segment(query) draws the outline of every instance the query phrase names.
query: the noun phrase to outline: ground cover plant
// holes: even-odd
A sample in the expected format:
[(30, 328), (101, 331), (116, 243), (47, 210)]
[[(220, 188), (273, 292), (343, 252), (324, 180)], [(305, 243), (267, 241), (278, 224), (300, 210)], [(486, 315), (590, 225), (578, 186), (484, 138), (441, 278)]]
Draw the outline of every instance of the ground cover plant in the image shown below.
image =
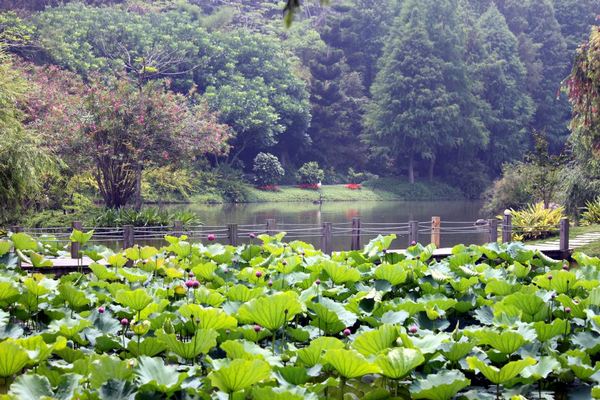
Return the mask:
[[(0, 242), (0, 382), (3, 399), (152, 399), (156, 398), (283, 399), (487, 399), (562, 398), (565, 393), (583, 389), (587, 397), (600, 397), (600, 287), (600, 259), (575, 254), (575, 267), (528, 250), (518, 243), (455, 247), (450, 257), (437, 261), (432, 258), (434, 247), (417, 244), (401, 254), (388, 251), (394, 236), (378, 237), (362, 250), (325, 255), (304, 242), (283, 243), (283, 233), (275, 237), (251, 235), (253, 243), (233, 248), (212, 242), (191, 244), (185, 237), (166, 237), (166, 247), (134, 247), (118, 253), (94, 246), (83, 251), (95, 261), (89, 274), (73, 273), (56, 278), (46, 274), (27, 274), (18, 267), (23, 259), (52, 272), (51, 242), (39, 242), (20, 232)], [(77, 232), (71, 238), (84, 246), (93, 232)]]

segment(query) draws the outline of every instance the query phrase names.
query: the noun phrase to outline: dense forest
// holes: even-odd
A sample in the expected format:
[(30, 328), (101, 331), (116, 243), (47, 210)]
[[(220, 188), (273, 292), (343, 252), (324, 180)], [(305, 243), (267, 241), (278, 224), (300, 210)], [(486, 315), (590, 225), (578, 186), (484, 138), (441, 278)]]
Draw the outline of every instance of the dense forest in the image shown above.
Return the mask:
[[(107, 207), (139, 206), (144, 199), (186, 199), (193, 193), (216, 190), (232, 201), (243, 201), (242, 182), (272, 184), (309, 183), (316, 177), (326, 183), (343, 183), (383, 177), (399, 177), (411, 183), (422, 181), (443, 182), (461, 190), (466, 197), (479, 197), (495, 180), (521, 168), (536, 157), (573, 162), (570, 124), (572, 113), (564, 82), (572, 69), (578, 46), (588, 39), (600, 9), (598, 0), (337, 0), (328, 5), (306, 1), (296, 12), (289, 28), (282, 17), (285, 4), (262, 0), (155, 0), (22, 1), (0, 0), (1, 71), (0, 76), (0, 213), (5, 220), (16, 219), (15, 210), (36, 209), (70, 210), (101, 198)], [(592, 191), (574, 203), (599, 194)]]

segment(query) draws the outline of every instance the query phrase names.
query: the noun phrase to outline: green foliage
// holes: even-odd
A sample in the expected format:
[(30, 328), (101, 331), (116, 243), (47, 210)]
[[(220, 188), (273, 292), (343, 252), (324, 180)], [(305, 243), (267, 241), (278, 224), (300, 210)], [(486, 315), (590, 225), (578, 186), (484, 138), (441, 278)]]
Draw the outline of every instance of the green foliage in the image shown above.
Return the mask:
[(592, 201), (587, 201), (585, 207), (585, 211), (581, 215), (582, 219), (585, 224), (596, 224), (600, 223), (600, 197), (598, 197)]
[(531, 204), (521, 210), (510, 210), (512, 215), (512, 222), (517, 240), (530, 239), (538, 239), (553, 235), (558, 232), (560, 220), (564, 217), (564, 208), (560, 206), (545, 208), (543, 203)]
[(314, 185), (321, 182), (325, 179), (325, 175), (323, 170), (319, 168), (319, 163), (312, 161), (304, 164), (299, 168), (296, 174), (297, 183), (302, 184)]
[[(92, 398), (175, 397), (182, 393), (203, 398), (216, 390), (233, 397), (259, 394), (279, 398), (326, 398), (345, 392), (364, 398), (404, 393), (411, 398), (441, 400), (484, 393), (487, 389), (472, 377), (480, 373), (502, 397), (515, 391), (534, 398), (537, 381), (543, 379), (550, 389), (565, 384), (565, 375), (594, 383), (599, 365), (595, 365), (600, 318), (595, 312), (600, 300), (597, 279), (600, 260), (576, 254), (579, 268), (565, 271), (559, 263), (514, 243), (455, 247), (451, 259), (431, 260), (432, 249), (416, 245), (398, 264), (387, 264), (394, 235), (369, 242), (363, 250), (325, 255), (302, 242), (281, 243), (281, 237), (261, 237), (263, 243), (237, 247), (191, 242), (168, 236), (168, 247), (135, 247), (116, 254), (105, 252), (89, 274), (75, 273), (58, 278), (35, 274), (27, 276), (17, 269), (0, 268), (0, 378), (8, 378), (7, 393), (20, 398), (43, 396), (68, 399), (75, 393)], [(6, 241), (26, 252), (38, 247), (24, 235)], [(186, 287), (185, 280), (201, 280), (201, 288)], [(251, 245), (255, 257), (237, 257), (248, 253)], [(455, 325), (457, 320), (470, 321), (467, 326)], [(382, 283), (382, 278), (394, 283), (394, 287)]]
[(253, 171), (255, 175), (255, 180), (258, 186), (269, 186), (276, 185), (284, 175), (285, 172), (276, 156), (269, 153), (260, 153), (254, 158), (253, 167)]

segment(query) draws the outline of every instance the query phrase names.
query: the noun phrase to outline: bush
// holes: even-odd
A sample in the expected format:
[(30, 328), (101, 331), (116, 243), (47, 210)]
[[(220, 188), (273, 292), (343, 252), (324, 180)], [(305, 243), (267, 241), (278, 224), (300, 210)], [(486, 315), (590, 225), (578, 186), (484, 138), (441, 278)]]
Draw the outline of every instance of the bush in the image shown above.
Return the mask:
[(145, 226), (170, 226), (176, 221), (181, 221), (185, 225), (199, 224), (199, 220), (197, 215), (193, 213), (185, 211), (176, 211), (164, 210), (153, 207), (148, 207), (139, 211), (129, 208), (112, 209), (108, 208), (98, 210), (88, 225), (99, 226), (116, 226), (131, 225), (140, 227)]
[(347, 173), (348, 181), (352, 184), (359, 184), (365, 182), (365, 181), (374, 180), (378, 178), (378, 176), (374, 174), (367, 172), (360, 172), (354, 171), (354, 169), (353, 168), (349, 168)]
[(255, 174), (255, 180), (258, 186), (270, 186), (277, 185), (281, 180), (285, 173), (285, 172), (276, 156), (269, 153), (260, 152), (254, 159), (253, 170)]
[(143, 175), (142, 188), (143, 198), (148, 201), (156, 202), (175, 201), (185, 201), (189, 200), (190, 196), (196, 193), (195, 174), (191, 171), (184, 169), (176, 169), (172, 165), (145, 170)]
[(600, 224), (600, 197), (596, 197), (593, 201), (586, 202), (585, 209), (581, 216), (582, 218), (582, 222), (587, 225), (590, 224)]
[(495, 215), (502, 212), (507, 209), (518, 209), (523, 207), (532, 201), (533, 194), (528, 174), (530, 168), (527, 164), (521, 163), (505, 164), (503, 167), (503, 173), (502, 178), (496, 180), (493, 184), (484, 194), (485, 203), (483, 207), (483, 211), (487, 216)]
[(548, 208), (544, 208), (543, 201), (535, 204), (531, 204), (519, 211), (511, 210), (514, 235), (514, 239), (519, 240), (531, 240), (540, 239), (554, 235), (559, 231), (559, 226), (560, 221), (564, 216), (564, 207), (560, 206), (552, 206)]
[(297, 182), (302, 185), (315, 185), (323, 181), (325, 176), (324, 171), (320, 168), (318, 163), (314, 161), (305, 163), (296, 173)]

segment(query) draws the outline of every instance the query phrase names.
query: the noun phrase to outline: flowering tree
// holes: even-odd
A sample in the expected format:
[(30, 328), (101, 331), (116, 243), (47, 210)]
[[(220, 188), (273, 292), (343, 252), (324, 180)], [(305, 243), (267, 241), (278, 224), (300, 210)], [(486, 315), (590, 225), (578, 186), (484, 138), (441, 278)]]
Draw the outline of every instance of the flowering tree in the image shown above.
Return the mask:
[(70, 160), (70, 164), (84, 167), (91, 162), (99, 190), (107, 206), (115, 208), (123, 206), (139, 191), (142, 171), (147, 166), (184, 163), (204, 154), (225, 154), (228, 150), (227, 141), (230, 135), (229, 126), (217, 123), (217, 115), (208, 111), (208, 106), (201, 102), (192, 106), (185, 96), (168, 91), (161, 82), (152, 82), (139, 89), (125, 80), (105, 82), (96, 79), (84, 86), (76, 76), (51, 68), (40, 70), (30, 66), (36, 71), (29, 76), (38, 83), (38, 89), (29, 102), (30, 125), (48, 137), (47, 144), (51, 149)]

